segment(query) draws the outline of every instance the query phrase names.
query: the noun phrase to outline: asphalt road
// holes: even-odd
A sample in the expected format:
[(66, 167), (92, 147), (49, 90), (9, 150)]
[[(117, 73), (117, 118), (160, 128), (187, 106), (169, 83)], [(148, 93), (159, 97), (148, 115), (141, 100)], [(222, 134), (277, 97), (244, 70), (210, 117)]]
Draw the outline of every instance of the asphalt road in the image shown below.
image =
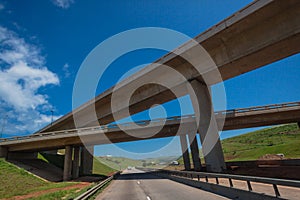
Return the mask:
[(224, 197), (208, 192), (195, 188), (166, 179), (165, 179), (149, 174), (143, 172), (133, 168), (134, 169), (124, 171), (119, 177), (118, 179), (113, 181), (96, 199), (99, 200), (163, 200), (168, 199), (177, 200), (175, 199), (184, 200), (202, 199), (205, 200), (220, 200), (229, 199)]

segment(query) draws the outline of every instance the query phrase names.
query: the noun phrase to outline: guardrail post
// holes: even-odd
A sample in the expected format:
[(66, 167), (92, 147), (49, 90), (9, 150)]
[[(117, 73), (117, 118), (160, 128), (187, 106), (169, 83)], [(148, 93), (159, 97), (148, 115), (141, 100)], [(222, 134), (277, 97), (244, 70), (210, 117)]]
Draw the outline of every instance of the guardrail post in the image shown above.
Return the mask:
[(278, 188), (276, 184), (273, 184), (273, 186), (276, 197), (280, 197), (280, 194)]
[(233, 187), (233, 183), (231, 178), (227, 179), (229, 180), (229, 183), (230, 187)]
[(248, 190), (251, 191), (253, 190), (251, 184), (251, 182), (249, 181), (247, 181)]
[(217, 176), (216, 179), (216, 184), (219, 184), (219, 181)]

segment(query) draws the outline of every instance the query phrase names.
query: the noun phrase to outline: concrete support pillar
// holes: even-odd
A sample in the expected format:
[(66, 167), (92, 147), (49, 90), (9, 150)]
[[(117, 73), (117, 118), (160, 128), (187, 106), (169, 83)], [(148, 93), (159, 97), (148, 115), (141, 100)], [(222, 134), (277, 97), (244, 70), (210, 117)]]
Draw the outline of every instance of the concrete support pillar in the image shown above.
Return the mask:
[(186, 135), (180, 135), (180, 139), (181, 147), (182, 151), (183, 159), (185, 170), (190, 170), (191, 168), (190, 160), (189, 155), (188, 146), (187, 142)]
[(192, 88), (188, 87), (189, 92), (194, 110), (195, 111), (197, 120), (199, 120), (199, 130), (200, 138), (202, 145), (202, 151), (204, 155), (207, 171), (216, 172), (220, 172), (226, 169), (222, 148), (218, 132), (218, 128), (214, 113), (211, 97), (209, 89), (206, 85), (202, 83), (197, 80), (193, 80), (189, 83), (191, 83)]
[(193, 162), (194, 166), (194, 171), (201, 171), (202, 168), (200, 159), (199, 154), (199, 149), (197, 140), (196, 135), (192, 134), (188, 134), (190, 145), (192, 157)]
[(4, 147), (0, 146), (0, 158), (7, 158), (8, 151), (6, 147)]
[(78, 146), (74, 147), (73, 152), (73, 156), (72, 171), (72, 177), (73, 179), (77, 179), (79, 176), (79, 171), (80, 155), (80, 147), (76, 147)]
[(81, 148), (81, 160), (80, 171), (82, 175), (91, 175), (93, 170), (93, 158), (94, 146), (85, 147), (85, 146)]
[(71, 170), (72, 162), (72, 147), (70, 146), (66, 146), (65, 149), (64, 167), (63, 174), (63, 181), (67, 181), (71, 179), (71, 172), (72, 168)]

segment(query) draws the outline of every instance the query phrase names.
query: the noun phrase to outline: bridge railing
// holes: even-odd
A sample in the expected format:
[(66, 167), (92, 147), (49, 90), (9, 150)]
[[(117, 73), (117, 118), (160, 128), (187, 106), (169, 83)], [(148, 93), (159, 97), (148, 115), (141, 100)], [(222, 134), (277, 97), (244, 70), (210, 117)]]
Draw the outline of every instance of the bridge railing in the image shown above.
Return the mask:
[(300, 102), (288, 102), (290, 103), (276, 104), (269, 105), (263, 106), (258, 106), (246, 108), (233, 109), (220, 111), (215, 112), (216, 115), (224, 115), (238, 113), (243, 113), (255, 111), (261, 111), (275, 109), (281, 108), (296, 107), (300, 106)]
[(219, 185), (220, 183), (220, 179), (227, 179), (228, 181), (229, 187), (234, 188), (233, 180), (236, 180), (246, 182), (248, 190), (248, 191), (253, 192), (252, 184), (250, 184), (254, 182), (257, 183), (268, 184), (273, 186), (274, 193), (276, 197), (281, 197), (280, 192), (278, 186), (278, 185), (283, 186), (291, 187), (300, 188), (300, 181), (294, 180), (290, 180), (271, 178), (260, 177), (246, 176), (239, 175), (223, 174), (214, 173), (198, 172), (185, 171), (163, 170), (153, 170), (153, 173), (161, 173), (165, 174), (169, 176), (173, 176), (182, 177), (190, 179), (197, 181), (204, 181), (200, 179), (204, 179), (207, 184), (211, 178), (215, 179), (215, 184)]

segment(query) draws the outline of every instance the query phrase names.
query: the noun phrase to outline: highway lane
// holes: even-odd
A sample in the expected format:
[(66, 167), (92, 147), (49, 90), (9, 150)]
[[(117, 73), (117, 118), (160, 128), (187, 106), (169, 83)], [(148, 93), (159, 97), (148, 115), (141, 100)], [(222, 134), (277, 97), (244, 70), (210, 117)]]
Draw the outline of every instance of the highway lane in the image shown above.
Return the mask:
[(130, 170), (126, 170), (120, 175), (118, 179), (113, 181), (96, 199), (99, 200), (144, 200), (154, 200), (177, 199), (184, 200), (186, 199), (191, 200), (196, 199), (194, 200), (205, 199), (220, 200), (229, 199), (224, 197), (208, 192), (195, 188), (166, 179), (149, 174), (148, 174), (134, 168)]

